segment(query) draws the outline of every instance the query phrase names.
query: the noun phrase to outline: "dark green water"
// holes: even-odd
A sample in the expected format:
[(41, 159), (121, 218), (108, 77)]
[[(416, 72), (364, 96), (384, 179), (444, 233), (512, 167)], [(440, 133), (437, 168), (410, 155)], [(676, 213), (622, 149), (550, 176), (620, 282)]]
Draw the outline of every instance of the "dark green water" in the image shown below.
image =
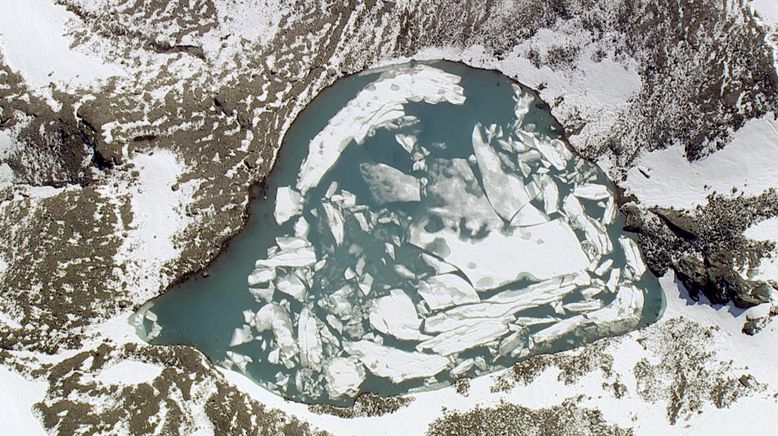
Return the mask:
[[(278, 187), (299, 188), (298, 173), (314, 138), (325, 130), (342, 136), (354, 126), (329, 126), (330, 119), (372, 85), (415, 74), (408, 65), (347, 77), (324, 91), (302, 112), (287, 134), (275, 166), (265, 185), (267, 198), (252, 201), (248, 225), (208, 269), (209, 277), (193, 277), (146, 305), (135, 318), (139, 334), (153, 344), (185, 344), (197, 347), (214, 361), (243, 372), (267, 388), (298, 401), (347, 404), (357, 391), (390, 395), (448, 384), (458, 375), (475, 376), (503, 368), (529, 355), (568, 349), (607, 335), (617, 335), (657, 320), (664, 306), (657, 279), (649, 272), (638, 274), (628, 264), (621, 242), (623, 217), (618, 213), (609, 221), (604, 215), (611, 197), (594, 200), (572, 196), (575, 187), (613, 186), (597, 167), (571, 154), (559, 141), (561, 128), (529, 90), (519, 89), (518, 94), (532, 100), (527, 114), (517, 117), (517, 85), (500, 74), (446, 62), (424, 63), (425, 74), (439, 70), (458, 76), (465, 103), (409, 101), (402, 105), (406, 119), (379, 128), (360, 145), (351, 141), (329, 170), (305, 193), (301, 213), (279, 226), (274, 215)], [(539, 210), (539, 225), (500, 215), (500, 210), (510, 210), (511, 198), (492, 194), (506, 172), (532, 192), (531, 182), (554, 183), (560, 199), (559, 211), (550, 211), (542, 196), (530, 195), (521, 210)], [(275, 240), (293, 236), (300, 216), (308, 223), (308, 233), (302, 236), (298, 225), (296, 244), (303, 240), (315, 255), (316, 265), (268, 267), (276, 277), (249, 290), (248, 278), (259, 262), (294, 240)], [(507, 307), (531, 294), (529, 286), (553, 283), (567, 290), (557, 298), (516, 306), (498, 322), (454, 313), (459, 307), (488, 302), (491, 308)], [(418, 290), (442, 275), (459, 284), (467, 301), (436, 309)], [(376, 351), (351, 345), (367, 342), (413, 354), (405, 364), (389, 355), (365, 355)], [(616, 307), (618, 295), (631, 297), (636, 305), (601, 317), (600, 307)], [(557, 167), (533, 146), (534, 141), (549, 147), (565, 160)], [(474, 346), (450, 344), (480, 329), (486, 337)], [(474, 153), (473, 131), (476, 127), (492, 152)], [(444, 327), (433, 332), (431, 324), (445, 318), (461, 329), (449, 335)], [(500, 160), (498, 175), (489, 179), (485, 164), (491, 154)], [(235, 330), (246, 328), (250, 341), (230, 347)], [(415, 136), (416, 144), (410, 152), (398, 143), (396, 134)], [(332, 389), (345, 370), (349, 390), (338, 396)], [(452, 265), (453, 273), (437, 273), (429, 258)], [(279, 290), (282, 279), (296, 283), (297, 297)], [(408, 300), (420, 322), (414, 329), (402, 320), (409, 321)], [(598, 248), (592, 236), (599, 228), (608, 248)], [(402, 80), (395, 80), (392, 92), (411, 93)], [(333, 226), (325, 208), (342, 218), (342, 227)], [(291, 325), (291, 340), (279, 325), (285, 316)], [(283, 340), (295, 342), (293, 347), (273, 352)], [(272, 306), (274, 315), (270, 319), (256, 314)], [(612, 290), (607, 283), (617, 269), (619, 275)], [(445, 368), (429, 375), (442, 360), (447, 353)], [(314, 336), (303, 335), (301, 324), (309, 326)], [(400, 367), (424, 375), (398, 374)], [(242, 368), (235, 356), (250, 357)], [(575, 217), (576, 204), (588, 218)], [(375, 105), (353, 112), (367, 115)], [(549, 328), (558, 328), (562, 334), (546, 335)], [(375, 362), (385, 363), (392, 368), (375, 369)], [(447, 354), (452, 345), (467, 348)], [(302, 352), (312, 340), (314, 352)], [(516, 253), (502, 254), (515, 243)], [(497, 126), (490, 141), (487, 128)]]

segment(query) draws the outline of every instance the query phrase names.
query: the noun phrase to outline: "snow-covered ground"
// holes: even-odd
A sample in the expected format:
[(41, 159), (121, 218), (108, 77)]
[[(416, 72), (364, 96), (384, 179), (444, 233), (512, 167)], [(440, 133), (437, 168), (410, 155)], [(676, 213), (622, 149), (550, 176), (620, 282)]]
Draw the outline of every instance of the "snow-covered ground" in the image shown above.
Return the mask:
[(34, 414), (32, 408), (33, 404), (40, 401), (44, 398), (48, 384), (41, 380), (30, 380), (6, 367), (0, 366), (0, 423), (2, 423), (2, 434), (31, 436), (47, 434), (44, 430), (39, 420)]
[[(186, 206), (193, 201), (199, 181), (194, 180), (179, 184), (178, 179), (184, 172), (185, 166), (174, 153), (168, 150), (155, 150), (148, 153), (138, 153), (128, 162), (139, 175), (133, 183), (129, 183), (125, 180), (117, 180), (117, 187), (106, 185), (99, 191), (110, 203), (130, 198), (132, 220), (129, 224), (130, 230), (115, 258), (117, 265), (126, 265), (130, 268), (126, 273), (138, 286), (135, 291), (151, 295), (159, 290), (159, 279), (157, 275), (167, 262), (175, 258), (181, 252), (174, 241), (175, 237), (193, 221), (186, 213)], [(119, 223), (118, 228), (123, 228), (123, 223)]]
[[(773, 217), (752, 226), (745, 231), (743, 235), (751, 239), (758, 241), (771, 241), (778, 245), (778, 218)], [(762, 280), (773, 280), (778, 282), (778, 248), (776, 252), (772, 253), (772, 257), (763, 258), (759, 266), (756, 267), (757, 273), (751, 278)]]
[(49, 96), (49, 100), (55, 109), (60, 105), (51, 99), (49, 85), (53, 83), (63, 86), (92, 86), (109, 77), (126, 74), (119, 65), (105, 63), (93, 53), (88, 54), (72, 48), (73, 40), (66, 36), (69, 20), (78, 19), (63, 7), (47, 0), (5, 0), (2, 6), (3, 10), (0, 16), (0, 49), (8, 65), (23, 76), (26, 82), (37, 92), (44, 96)]
[[(731, 140), (725, 148), (697, 161), (690, 162), (685, 158), (683, 148), (679, 145), (644, 154), (639, 159), (636, 166), (627, 171), (627, 180), (621, 184), (627, 188), (627, 193), (635, 195), (644, 206), (652, 206), (689, 208), (706, 203), (706, 197), (714, 192), (734, 196), (742, 194), (751, 196), (760, 194), (770, 188), (778, 187), (778, 122), (776, 114), (770, 113), (761, 118), (749, 120), (742, 128), (734, 132)], [(731, 192), (734, 187), (738, 192)]]

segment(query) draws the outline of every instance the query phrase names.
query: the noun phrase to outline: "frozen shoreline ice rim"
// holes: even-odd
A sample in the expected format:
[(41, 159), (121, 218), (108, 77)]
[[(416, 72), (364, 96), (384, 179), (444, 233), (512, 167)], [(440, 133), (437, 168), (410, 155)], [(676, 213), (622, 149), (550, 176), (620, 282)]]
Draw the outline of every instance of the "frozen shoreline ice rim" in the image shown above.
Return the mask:
[[(623, 333), (640, 325), (644, 293), (634, 285), (646, 271), (634, 241), (620, 236), (616, 245), (606, 230), (617, 214), (613, 197), (606, 185), (598, 183), (596, 168), (573, 155), (562, 141), (544, 136), (522, 122), (531, 109), (533, 97), (514, 84), (515, 122), (509, 126), (474, 124), (471, 139), (473, 154), (467, 159), (437, 159), (411, 134), (395, 134), (397, 145), (414, 160), (412, 175), (382, 163), (359, 166), (376, 208), (363, 203), (356, 196), (332, 183), (321, 198), (309, 195), (348, 146), (359, 147), (379, 129), (398, 129), (418, 122), (404, 111), (404, 104), (412, 102), (464, 104), (466, 99), (458, 76), (427, 65), (403, 66), (382, 74), (339, 111), (309, 145), (309, 152), (301, 167), (296, 186), (279, 187), (274, 217), (279, 225), (294, 220), (294, 232), (280, 237), (248, 277), (249, 291), (262, 306), (258, 312), (244, 311), (244, 324), (232, 333), (231, 347), (257, 341), (264, 360), (278, 366), (273, 380), (258, 381), (270, 390), (307, 401), (337, 400), (356, 396), (370, 375), (399, 384), (413, 381), (415, 389), (450, 382), (451, 377), (476, 376), (505, 366), (518, 358), (553, 349), (558, 342)], [(381, 225), (400, 230), (383, 241), (383, 263), (416, 285), (411, 289), (384, 282), (370, 273), (372, 262), (346, 227), (370, 234)], [(430, 232), (425, 219), (407, 221), (383, 204), (421, 202), (435, 195), (437, 202), (427, 209), (442, 221), (442, 228)], [(231, 350), (223, 364), (245, 373), (253, 358)], [(323, 290), (321, 277), (331, 273), (333, 263), (342, 284)], [(421, 272), (401, 260), (410, 248), (418, 256)], [(310, 237), (316, 224), (325, 232), (331, 247)], [(144, 313), (150, 323), (149, 340), (161, 331), (153, 313)], [(616, 246), (623, 252), (625, 268), (613, 268)], [(337, 250), (347, 251), (353, 262), (338, 266)], [(461, 237), (455, 229), (461, 223), (470, 234), (487, 231), (478, 237)], [(317, 224), (303, 216), (307, 205)], [(542, 310), (542, 316), (525, 312)], [(594, 207), (597, 217), (588, 215)]]

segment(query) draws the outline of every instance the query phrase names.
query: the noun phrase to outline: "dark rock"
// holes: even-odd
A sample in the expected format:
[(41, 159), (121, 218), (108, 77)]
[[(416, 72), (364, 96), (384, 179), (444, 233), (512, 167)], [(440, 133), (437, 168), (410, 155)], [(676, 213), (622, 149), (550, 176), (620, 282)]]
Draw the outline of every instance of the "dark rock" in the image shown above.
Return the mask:
[(686, 255), (677, 262), (674, 268), (678, 278), (684, 285), (692, 298), (696, 301), (704, 290), (707, 284), (707, 273), (704, 260), (698, 256), (690, 255)]
[(214, 103), (217, 107), (221, 109), (223, 113), (227, 116), (232, 116), (235, 112), (236, 106), (227, 96), (223, 94), (218, 94), (214, 99)]
[(676, 234), (681, 237), (687, 239), (696, 239), (700, 234), (699, 224), (691, 217), (682, 213), (682, 212), (672, 209), (657, 208), (653, 212), (661, 218), (666, 225)]
[(623, 229), (626, 231), (637, 233), (640, 233), (643, 227), (643, 219), (641, 213), (639, 209), (636, 205), (632, 204), (626, 204), (621, 209), (625, 216), (626, 220)]
[(736, 271), (732, 254), (728, 252), (719, 252), (706, 256), (704, 259), (695, 255), (686, 255), (673, 265), (677, 276), (688, 290), (691, 297), (696, 301), (701, 293), (706, 296), (712, 304), (725, 304), (731, 300), (738, 307), (745, 308), (760, 304), (768, 301), (768, 297), (762, 292), (755, 292), (763, 284), (745, 280)]

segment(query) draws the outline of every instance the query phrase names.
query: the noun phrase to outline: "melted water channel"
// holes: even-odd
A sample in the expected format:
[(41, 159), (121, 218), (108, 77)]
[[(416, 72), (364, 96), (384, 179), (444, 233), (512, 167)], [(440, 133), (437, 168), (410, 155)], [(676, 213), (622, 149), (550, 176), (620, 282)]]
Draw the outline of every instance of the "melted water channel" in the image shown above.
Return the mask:
[(192, 344), (221, 365), (242, 372), (271, 391), (302, 402), (349, 403), (360, 391), (391, 395), (446, 385), (458, 377), (472, 377), (502, 368), (530, 355), (569, 349), (605, 336), (621, 334), (659, 319), (664, 304), (657, 279), (646, 271), (634, 242), (622, 232), (623, 218), (615, 207), (611, 184), (597, 167), (573, 154), (561, 139), (561, 129), (535, 94), (499, 74), (445, 61), (394, 66), (345, 78), (321, 93), (291, 126), (267, 186), (268, 199), (253, 201), (248, 225), (210, 267), (208, 278), (194, 277), (147, 304), (133, 318), (140, 335), (153, 344)]

